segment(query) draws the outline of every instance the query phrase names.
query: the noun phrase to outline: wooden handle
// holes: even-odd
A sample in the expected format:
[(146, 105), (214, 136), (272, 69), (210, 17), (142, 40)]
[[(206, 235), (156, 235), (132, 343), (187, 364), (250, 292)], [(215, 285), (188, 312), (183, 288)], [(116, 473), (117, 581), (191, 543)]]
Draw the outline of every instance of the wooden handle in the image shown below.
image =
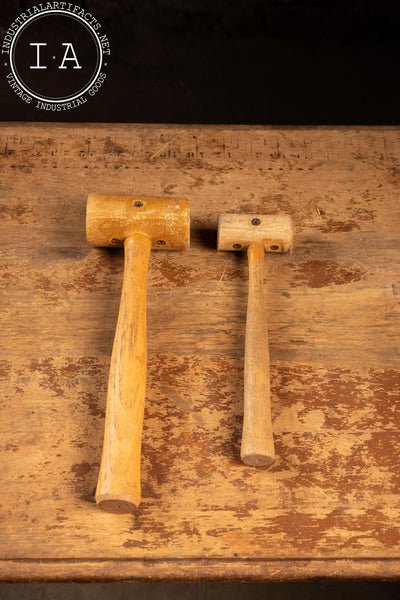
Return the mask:
[(244, 397), (244, 418), (241, 451), (241, 458), (244, 463), (251, 466), (263, 466), (271, 464), (275, 459), (271, 414), (269, 359), (267, 322), (264, 305), (263, 280), (264, 247), (260, 244), (255, 243), (248, 246), (249, 280), (249, 289), (247, 313), (245, 348)]
[(143, 234), (135, 234), (125, 240), (125, 255), (124, 278), (119, 312), (111, 360), (106, 413), (103, 451), (95, 501), (104, 510), (115, 513), (124, 513), (131, 512), (139, 505), (141, 497), (140, 484), (140, 465), (141, 443), (145, 393), (147, 353), (146, 336), (146, 294), (147, 270), (151, 247), (151, 239)]

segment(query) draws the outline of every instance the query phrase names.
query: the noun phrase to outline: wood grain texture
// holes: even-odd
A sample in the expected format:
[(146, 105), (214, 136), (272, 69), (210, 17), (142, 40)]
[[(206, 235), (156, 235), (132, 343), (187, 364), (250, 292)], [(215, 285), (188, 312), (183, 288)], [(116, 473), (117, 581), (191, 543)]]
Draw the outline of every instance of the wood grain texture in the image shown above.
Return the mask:
[(264, 245), (254, 243), (248, 246), (247, 253), (249, 268), (249, 289), (246, 322), (244, 375), (244, 407), (243, 428), (241, 446), (241, 459), (246, 465), (262, 467), (272, 464), (275, 460), (275, 454), (271, 415), (270, 370), (267, 321), (264, 297), (263, 282)]
[(104, 582), (161, 581), (180, 581), (189, 579), (194, 582), (211, 580), (216, 581), (288, 581), (340, 579), (392, 580), (397, 568), (397, 560), (348, 560), (344, 559), (322, 560), (260, 560), (256, 561), (228, 560), (211, 561), (207, 560), (131, 560), (95, 560), (77, 561), (71, 560), (57, 561), (49, 559), (40, 561), (19, 560), (15, 561), (8, 560), (2, 561), (2, 566), (0, 582), (62, 581), (85, 582), (99, 581)]
[[(399, 364), (399, 252), (400, 130), (396, 128), (318, 128), (200, 127), (127, 125), (55, 126), (11, 123), (1, 125), (0, 309), (3, 345), (0, 357), (0, 475), (2, 483), (0, 546), (0, 572), (2, 579), (127, 579), (147, 575), (151, 578), (223, 578), (400, 577), (400, 521)], [(88, 247), (85, 238), (85, 209), (87, 194), (101, 190), (107, 192), (190, 198), (192, 227), (190, 252), (153, 253), (149, 262), (147, 315), (148, 339), (148, 375), (142, 446), (142, 503), (134, 515), (111, 515), (97, 509), (94, 498), (103, 438), (107, 378), (122, 284), (123, 251)], [(276, 462), (267, 469), (252, 469), (242, 464), (239, 455), (243, 409), (243, 366), (248, 279), (246, 253), (216, 251), (217, 216), (222, 212), (285, 213), (293, 216), (296, 234), (294, 253), (269, 255), (263, 284), (268, 315), (272, 409)]]
[(111, 513), (131, 513), (140, 503), (141, 496), (140, 477), (141, 445), (146, 386), (147, 350), (146, 327), (146, 300), (147, 272), (152, 242), (148, 235), (134, 234), (124, 241), (125, 258), (124, 275), (119, 312), (113, 347), (108, 385), (104, 440), (99, 476), (96, 492), (96, 501), (99, 507)]

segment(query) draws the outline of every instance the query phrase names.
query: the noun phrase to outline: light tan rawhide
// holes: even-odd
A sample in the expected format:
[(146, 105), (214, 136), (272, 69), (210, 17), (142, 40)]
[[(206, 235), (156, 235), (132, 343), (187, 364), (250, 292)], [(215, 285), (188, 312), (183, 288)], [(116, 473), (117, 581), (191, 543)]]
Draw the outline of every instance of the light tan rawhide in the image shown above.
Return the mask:
[(113, 347), (109, 377), (103, 450), (95, 500), (99, 507), (111, 513), (132, 513), (141, 501), (140, 469), (141, 445), (146, 384), (147, 349), (146, 334), (146, 292), (148, 263), (152, 247), (179, 250), (189, 247), (189, 204), (186, 199), (154, 198), (135, 196), (90, 194), (87, 203), (87, 240), (90, 245), (109, 246), (125, 246), (124, 277), (118, 319)]
[(86, 228), (88, 245), (96, 246), (123, 247), (125, 239), (135, 233), (145, 233), (151, 240), (153, 249), (186, 250), (189, 246), (189, 203), (188, 199), (176, 198), (150, 197), (135, 195), (123, 195), (89, 194), (87, 204), (87, 215)]
[(287, 215), (233, 214), (225, 213), (218, 216), (218, 250), (247, 250), (249, 270), (249, 282), (245, 345), (244, 398), (244, 411), (241, 450), (241, 459), (246, 465), (259, 467), (272, 464), (275, 460), (275, 456), (271, 412), (270, 371), (267, 319), (264, 302), (263, 273), (264, 251), (279, 253), (291, 250), (293, 239), (293, 219)]
[(284, 215), (236, 214), (224, 213), (219, 215), (218, 222), (218, 250), (244, 250), (254, 243), (261, 244), (267, 252), (271, 252), (280, 253), (289, 251), (292, 245), (293, 239), (293, 224), (291, 216)]

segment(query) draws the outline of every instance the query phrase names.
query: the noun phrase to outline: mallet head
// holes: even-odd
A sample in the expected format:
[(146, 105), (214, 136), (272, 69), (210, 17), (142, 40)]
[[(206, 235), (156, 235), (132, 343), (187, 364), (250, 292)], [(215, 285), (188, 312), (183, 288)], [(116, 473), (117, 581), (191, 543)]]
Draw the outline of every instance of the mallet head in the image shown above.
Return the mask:
[(189, 211), (189, 201), (185, 199), (152, 197), (129, 195), (115, 195), (89, 194), (87, 202), (86, 231), (88, 244), (92, 246), (113, 247), (123, 247), (125, 239), (134, 234), (140, 233), (148, 236), (152, 240), (152, 249), (184, 250), (189, 247), (190, 226)]
[(219, 215), (218, 226), (218, 250), (246, 250), (252, 244), (256, 243), (262, 245), (267, 252), (281, 253), (287, 252), (291, 249), (293, 240), (293, 225), (292, 218), (287, 215), (272, 215), (238, 214), (223, 213)]

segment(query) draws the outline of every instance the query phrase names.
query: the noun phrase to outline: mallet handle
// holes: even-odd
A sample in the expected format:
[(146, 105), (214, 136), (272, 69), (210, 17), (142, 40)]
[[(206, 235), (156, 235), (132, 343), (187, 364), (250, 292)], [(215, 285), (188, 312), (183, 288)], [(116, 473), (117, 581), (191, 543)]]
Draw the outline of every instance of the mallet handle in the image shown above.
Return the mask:
[(140, 456), (145, 394), (147, 354), (146, 333), (146, 294), (147, 272), (151, 246), (151, 238), (142, 234), (135, 234), (126, 239), (124, 244), (125, 252), (124, 277), (119, 312), (110, 366), (103, 451), (96, 495), (96, 503), (107, 512), (121, 513), (132, 512), (139, 505), (141, 497), (140, 484)]
[(264, 247), (260, 244), (254, 243), (249, 245), (247, 252), (249, 268), (249, 288), (247, 314), (245, 346), (244, 399), (244, 418), (241, 451), (241, 458), (244, 463), (251, 466), (264, 466), (273, 463), (275, 458), (271, 416), (269, 357), (267, 321), (264, 305), (263, 278)]

